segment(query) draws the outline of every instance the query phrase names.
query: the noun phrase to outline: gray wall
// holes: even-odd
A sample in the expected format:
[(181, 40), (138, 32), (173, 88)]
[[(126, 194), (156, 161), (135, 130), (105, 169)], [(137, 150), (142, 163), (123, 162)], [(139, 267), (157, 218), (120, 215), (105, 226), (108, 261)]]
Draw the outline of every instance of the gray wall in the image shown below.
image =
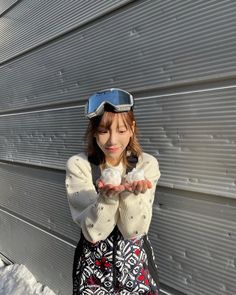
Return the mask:
[(87, 123), (83, 115), (83, 106), (89, 94), (99, 89), (110, 87), (120, 87), (134, 93), (136, 98), (135, 113), (140, 131), (140, 138), (143, 148), (158, 158), (162, 175), (158, 185), (150, 233), (150, 238), (155, 249), (162, 286), (175, 294), (198, 295), (234, 295), (236, 287), (236, 139), (235, 131), (236, 123), (236, 55), (236, 1), (163, 1), (98, 0), (94, 1), (39, 1), (33, 0), (9, 1), (3, 0), (0, 6), (0, 201), (0, 252), (15, 262), (25, 264), (40, 281), (48, 285), (57, 293), (63, 295), (71, 295), (71, 274), (74, 249), (79, 237), (79, 229), (72, 221), (68, 207), (64, 185), (65, 163), (70, 156), (83, 150), (83, 136)]

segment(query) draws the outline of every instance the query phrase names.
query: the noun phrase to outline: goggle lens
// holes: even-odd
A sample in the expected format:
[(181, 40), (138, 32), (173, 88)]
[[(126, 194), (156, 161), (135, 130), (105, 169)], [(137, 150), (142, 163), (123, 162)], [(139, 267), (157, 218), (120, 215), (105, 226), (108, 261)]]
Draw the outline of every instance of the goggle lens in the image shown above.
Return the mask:
[(99, 114), (104, 110), (104, 105), (107, 103), (114, 107), (115, 111), (129, 110), (133, 105), (133, 99), (132, 95), (127, 92), (124, 91), (119, 89), (108, 89), (110, 90), (106, 90), (99, 92), (98, 92), (90, 97), (88, 101), (86, 111), (86, 116), (90, 118)]

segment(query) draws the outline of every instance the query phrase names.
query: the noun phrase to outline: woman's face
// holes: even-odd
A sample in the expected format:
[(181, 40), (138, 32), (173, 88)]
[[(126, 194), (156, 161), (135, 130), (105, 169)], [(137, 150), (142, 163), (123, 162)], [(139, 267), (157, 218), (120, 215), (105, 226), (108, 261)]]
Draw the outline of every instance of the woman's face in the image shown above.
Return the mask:
[(117, 165), (119, 163), (123, 153), (129, 143), (131, 137), (132, 137), (134, 131), (134, 127), (135, 121), (131, 129), (126, 127), (122, 117), (119, 113), (115, 113), (111, 124), (108, 129), (106, 126), (107, 116), (103, 116), (97, 130), (97, 134), (95, 135), (96, 139), (98, 145), (105, 155), (105, 158), (107, 162), (113, 165)]

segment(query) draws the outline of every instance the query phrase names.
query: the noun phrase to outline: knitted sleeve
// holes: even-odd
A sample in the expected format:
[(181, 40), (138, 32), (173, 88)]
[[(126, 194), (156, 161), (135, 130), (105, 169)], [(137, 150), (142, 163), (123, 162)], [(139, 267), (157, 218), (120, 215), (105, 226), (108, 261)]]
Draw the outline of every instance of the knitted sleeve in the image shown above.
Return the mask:
[(124, 238), (128, 239), (136, 237), (147, 233), (151, 222), (152, 214), (152, 205), (155, 197), (155, 193), (157, 182), (160, 177), (160, 172), (158, 162), (156, 158), (151, 155), (144, 153), (143, 160), (137, 164), (137, 169), (144, 169), (145, 178), (152, 182), (152, 188), (147, 190), (144, 194), (140, 193), (138, 195), (125, 191), (120, 194), (120, 202), (119, 206), (120, 216), (118, 220), (118, 224)]
[(119, 195), (109, 196), (102, 195), (97, 193), (92, 180), (91, 167), (85, 155), (81, 153), (68, 159), (66, 166), (66, 180), (65, 180), (67, 195), (72, 217), (75, 223), (79, 224), (86, 239), (89, 241), (94, 243), (107, 237), (113, 230), (117, 222), (119, 211), (118, 212), (119, 199)]

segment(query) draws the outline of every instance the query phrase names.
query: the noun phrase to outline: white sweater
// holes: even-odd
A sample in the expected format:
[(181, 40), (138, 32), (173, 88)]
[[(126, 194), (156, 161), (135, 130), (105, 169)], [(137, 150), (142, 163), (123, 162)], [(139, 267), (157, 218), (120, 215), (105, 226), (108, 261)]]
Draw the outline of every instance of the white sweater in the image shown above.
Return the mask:
[[(66, 187), (68, 200), (73, 220), (81, 226), (83, 234), (87, 240), (94, 243), (107, 238), (114, 228), (116, 224), (125, 239), (133, 238), (147, 233), (150, 225), (152, 214), (152, 205), (154, 200), (157, 181), (160, 177), (158, 161), (150, 154), (144, 153), (139, 158), (136, 167), (144, 170), (145, 177), (152, 182), (152, 188), (143, 193), (136, 195), (127, 191), (111, 196), (102, 195), (97, 193), (93, 184), (90, 164), (85, 153), (80, 153), (69, 158), (66, 167)], [(118, 168), (123, 176), (126, 173), (122, 163), (115, 167)]]

